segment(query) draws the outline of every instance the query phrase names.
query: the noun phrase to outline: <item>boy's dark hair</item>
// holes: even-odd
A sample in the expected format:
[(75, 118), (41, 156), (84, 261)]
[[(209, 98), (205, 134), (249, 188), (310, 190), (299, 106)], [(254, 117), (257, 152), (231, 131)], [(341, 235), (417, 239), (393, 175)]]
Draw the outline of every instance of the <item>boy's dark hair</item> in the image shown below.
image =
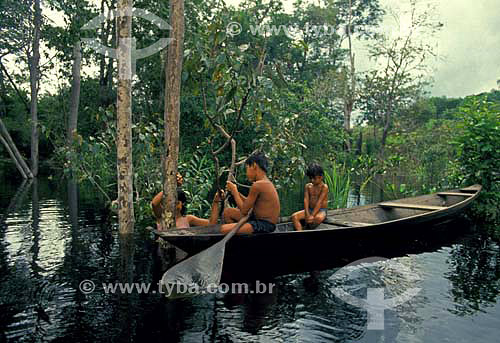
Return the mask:
[(306, 172), (306, 176), (310, 178), (312, 178), (318, 176), (324, 176), (324, 172), (322, 167), (317, 163), (311, 163), (308, 167)]
[(267, 173), (268, 165), (268, 160), (264, 154), (260, 152), (257, 152), (249, 156), (245, 162), (245, 165), (250, 166), (256, 163), (263, 171)]
[(182, 202), (181, 214), (184, 216), (186, 212), (187, 197), (186, 196), (185, 192), (180, 189), (178, 189), (177, 192), (177, 200)]

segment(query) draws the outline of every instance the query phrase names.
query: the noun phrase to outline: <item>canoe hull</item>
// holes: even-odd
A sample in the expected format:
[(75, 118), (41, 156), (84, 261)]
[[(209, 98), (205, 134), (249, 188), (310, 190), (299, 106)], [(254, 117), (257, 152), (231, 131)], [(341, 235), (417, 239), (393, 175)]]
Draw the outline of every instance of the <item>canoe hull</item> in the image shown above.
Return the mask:
[[(403, 243), (406, 247), (414, 241), (415, 237), (437, 233), (436, 225), (451, 221), (467, 208), (478, 195), (481, 189), (479, 185), (468, 187), (468, 195), (461, 196), (445, 195), (432, 195), (396, 200), (397, 204), (412, 204), (410, 206), (441, 206), (439, 210), (402, 209), (395, 207), (385, 208), (379, 204), (370, 205), (347, 209), (329, 211), (328, 221), (336, 223), (350, 219), (350, 226), (323, 224), (316, 230), (274, 232), (269, 234), (237, 235), (226, 244), (225, 266), (232, 269), (244, 269), (263, 265), (271, 271), (284, 266), (299, 270), (310, 270), (312, 262), (316, 269), (322, 269), (321, 263), (329, 263), (331, 258), (356, 254), (362, 250), (363, 254), (369, 253), (367, 249), (383, 251), (387, 247), (397, 247)], [(203, 250), (218, 242), (223, 236), (219, 234), (205, 234), (187, 235), (162, 234), (158, 235), (191, 255)], [(376, 223), (379, 219), (384, 221)]]

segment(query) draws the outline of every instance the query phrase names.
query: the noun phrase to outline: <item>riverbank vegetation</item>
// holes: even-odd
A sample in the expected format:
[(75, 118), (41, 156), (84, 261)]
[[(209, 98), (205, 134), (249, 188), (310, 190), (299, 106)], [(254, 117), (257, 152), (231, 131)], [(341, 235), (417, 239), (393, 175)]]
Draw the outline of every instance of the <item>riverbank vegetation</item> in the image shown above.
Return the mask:
[[(432, 38), (442, 25), (423, 1), (410, 0), (406, 12), (396, 14), (410, 18), (408, 29), (397, 34), (384, 32), (383, 22), (392, 9), (381, 7), (379, 1), (349, 0), (311, 2), (296, 1), (291, 13), (285, 11), (280, 1), (246, 0), (236, 8), (221, 1), (196, 1), (185, 3), (185, 34), (181, 100), (179, 169), (186, 181), (184, 186), (190, 197), (189, 211), (197, 215), (206, 215), (211, 197), (219, 182), (234, 172), (238, 181), (244, 183), (244, 171), (235, 165), (258, 148), (273, 161), (271, 175), (281, 194), (303, 191), (305, 167), (312, 161), (319, 161), (327, 171), (326, 179), (332, 191), (332, 207), (345, 207), (349, 187), (355, 184), (362, 189), (379, 175), (385, 175), (382, 186), (388, 196), (399, 197), (478, 183), (484, 185), (484, 191), (472, 214), (479, 218), (498, 222), (500, 197), (500, 90), (460, 98), (432, 97), (426, 92), (431, 82), (429, 59), (435, 55)], [(81, 182), (89, 182), (109, 203), (117, 197), (116, 140), (116, 61), (85, 46), (82, 51), (82, 76), (76, 85), (74, 48), (82, 38), (97, 37), (104, 46), (116, 46), (114, 20), (109, 20), (92, 30), (80, 30), (81, 26), (99, 14), (106, 16), (117, 3), (113, 0), (94, 2), (78, 0), (50, 0), (41, 14), (56, 10), (66, 23), (62, 26), (43, 16), (40, 38), (46, 50), (42, 57), (39, 78), (35, 80), (43, 91), (36, 95), (41, 167), (51, 173), (73, 174)], [(163, 127), (165, 56), (162, 52), (136, 61), (136, 74), (132, 83), (134, 198), (136, 220), (150, 220), (149, 200), (162, 189)], [(27, 32), (32, 32), (35, 14), (28, 6), (24, 12), (15, 9), (25, 2), (2, 1), (1, 27), (10, 33), (0, 38), (0, 63), (1, 120), (22, 155), (29, 158), (33, 139), (29, 104), (33, 97), (29, 86), (34, 76), (28, 73), (33, 53)], [(133, 34), (142, 48), (165, 36), (159, 28), (146, 20), (138, 19), (133, 23)], [(134, 7), (149, 10), (160, 18), (169, 18), (167, 2), (135, 1)], [(367, 45), (372, 64), (368, 70), (358, 69), (356, 47), (362, 43)], [(76, 110), (71, 91), (77, 87), (80, 91), (76, 130), (67, 130)], [(2, 159), (9, 157), (5, 142), (0, 148)], [(234, 146), (229, 144), (219, 151), (229, 136), (234, 138)]]

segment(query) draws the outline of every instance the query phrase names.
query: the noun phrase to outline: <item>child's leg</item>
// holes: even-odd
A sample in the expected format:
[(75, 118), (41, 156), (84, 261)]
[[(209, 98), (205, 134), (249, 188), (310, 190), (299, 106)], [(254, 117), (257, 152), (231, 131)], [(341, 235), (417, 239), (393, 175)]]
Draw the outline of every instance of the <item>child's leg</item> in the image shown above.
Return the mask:
[(224, 209), (223, 215), (224, 217), (224, 222), (227, 223), (235, 223), (239, 221), (242, 217), (240, 210), (237, 208), (229, 208)]
[[(246, 223), (238, 230), (237, 234), (252, 234), (254, 230), (253, 231), (253, 227), (250, 223)], [(225, 224), (221, 226), (221, 233), (226, 234), (230, 232), (237, 224), (236, 223), (233, 223), (229, 224)]]
[(300, 220), (304, 220), (305, 218), (305, 210), (301, 210), (292, 214), (291, 218), (295, 229), (297, 231), (302, 231), (302, 226), (300, 222)]
[(314, 225), (318, 225), (322, 223), (326, 218), (326, 213), (323, 211), (319, 211), (316, 215), (313, 220)]

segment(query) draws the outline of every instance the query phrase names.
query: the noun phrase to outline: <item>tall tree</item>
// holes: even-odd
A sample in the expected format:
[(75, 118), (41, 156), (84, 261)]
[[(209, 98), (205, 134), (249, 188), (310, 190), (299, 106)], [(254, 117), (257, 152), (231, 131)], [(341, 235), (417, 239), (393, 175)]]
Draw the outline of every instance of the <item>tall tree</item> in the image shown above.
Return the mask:
[[(363, 105), (366, 115), (373, 117), (371, 121), (379, 120), (382, 127), (381, 149), (379, 154), (383, 155), (387, 137), (391, 128), (395, 114), (410, 103), (423, 91), (423, 87), (427, 82), (428, 73), (427, 60), (429, 56), (435, 56), (435, 48), (431, 37), (443, 26), (433, 16), (433, 9), (429, 7), (422, 9), (418, 0), (410, 0), (408, 13), (398, 13), (394, 15), (400, 18), (399, 22), (409, 24), (406, 28), (400, 27), (401, 34), (391, 37), (394, 32), (377, 36), (370, 45), (370, 56), (379, 68), (369, 72), (365, 75), (363, 95)], [(401, 16), (407, 16), (409, 20), (401, 20)]]
[(380, 6), (379, 1), (368, 0), (337, 0), (335, 4), (337, 11), (337, 21), (341, 27), (346, 27), (340, 31), (342, 32), (339, 40), (341, 45), (347, 41), (347, 61), (342, 64), (341, 71), (337, 78), (339, 84), (337, 87), (342, 103), (344, 118), (344, 128), (346, 135), (346, 148), (351, 152), (351, 118), (358, 95), (356, 90), (357, 86), (357, 80), (355, 64), (355, 51), (353, 39), (366, 39), (375, 36), (375, 30), (379, 25), (384, 13)]
[(178, 164), (179, 146), (179, 130), (180, 108), (181, 78), (183, 59), (184, 29), (184, 0), (171, 0), (170, 5), (170, 20), (171, 30), (170, 37), (174, 39), (170, 43), (167, 50), (165, 96), (165, 108), (164, 115), (165, 131), (164, 144), (166, 152), (163, 162), (163, 208), (162, 223), (163, 229), (167, 229), (171, 227), (175, 226), (175, 210), (177, 194), (176, 189), (176, 176)]
[(29, 58), (30, 83), (31, 93), (31, 103), (30, 107), (31, 117), (31, 168), (32, 172), (35, 177), (38, 175), (39, 141), (38, 118), (38, 100), (39, 78), (39, 68), (40, 54), (39, 49), (40, 41), (41, 19), (41, 13), (40, 0), (34, 0), (34, 16), (33, 35), (32, 52)]
[(355, 100), (356, 87), (355, 68), (355, 58), (352, 45), (352, 0), (349, 0), (348, 3), (349, 8), (348, 13), (348, 22), (346, 28), (346, 32), (348, 43), (349, 65), (349, 69), (348, 74), (351, 82), (345, 82), (344, 101), (344, 127), (347, 135), (346, 144), (347, 148), (350, 153), (351, 149), (351, 142), (350, 138), (351, 128), (351, 116)]
[(68, 146), (71, 146), (73, 136), (74, 136), (77, 131), (78, 113), (80, 94), (81, 74), (80, 76), (81, 62), (81, 49), (80, 42), (76, 42), (74, 48), (74, 53), (73, 51), (74, 61), (72, 71), (73, 78), (72, 81), (72, 86), (70, 102), (70, 111), (68, 120), (67, 131), (67, 142)]
[(132, 76), (131, 63), (131, 44), (132, 22), (132, 14), (133, 0), (118, 0), (117, 26), (118, 34), (118, 72), (117, 103), (117, 163), (118, 205), (119, 227), (120, 233), (124, 234), (133, 232), (134, 224), (133, 191), (132, 137), (132, 96), (131, 91), (132, 85), (131, 80)]

